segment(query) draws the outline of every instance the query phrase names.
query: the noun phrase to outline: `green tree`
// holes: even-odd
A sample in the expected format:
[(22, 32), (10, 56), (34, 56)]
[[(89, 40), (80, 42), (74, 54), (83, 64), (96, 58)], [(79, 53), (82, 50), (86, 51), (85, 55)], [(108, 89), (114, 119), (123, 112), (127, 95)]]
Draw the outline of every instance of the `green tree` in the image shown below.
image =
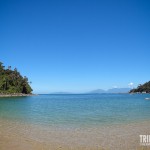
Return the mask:
[(11, 66), (8, 66), (8, 67), (6, 70), (5, 67), (1, 61), (0, 64), (0, 93), (4, 93), (8, 94), (15, 93), (21, 93), (30, 94), (32, 91), (32, 89), (29, 82), (28, 83), (28, 78), (26, 76), (24, 77), (21, 76), (20, 71), (19, 73), (16, 67), (13, 71), (11, 68)]

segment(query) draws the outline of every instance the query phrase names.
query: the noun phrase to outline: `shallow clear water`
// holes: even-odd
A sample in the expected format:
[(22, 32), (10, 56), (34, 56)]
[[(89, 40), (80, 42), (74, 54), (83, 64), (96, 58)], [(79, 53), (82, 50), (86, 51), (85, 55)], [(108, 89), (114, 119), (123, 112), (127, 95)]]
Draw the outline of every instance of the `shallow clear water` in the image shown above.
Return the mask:
[(0, 98), (0, 119), (5, 119), (22, 122), (50, 126), (56, 125), (73, 126), (88, 126), (86, 125), (93, 126), (106, 125), (134, 122), (142, 121), (146, 120), (150, 120), (150, 100), (145, 100), (146, 97), (150, 97), (150, 95), (144, 94), (132, 94), (134, 95), (126, 94), (95, 94), (91, 95), (77, 94), (66, 94), (61, 95), (43, 95), (27, 97)]

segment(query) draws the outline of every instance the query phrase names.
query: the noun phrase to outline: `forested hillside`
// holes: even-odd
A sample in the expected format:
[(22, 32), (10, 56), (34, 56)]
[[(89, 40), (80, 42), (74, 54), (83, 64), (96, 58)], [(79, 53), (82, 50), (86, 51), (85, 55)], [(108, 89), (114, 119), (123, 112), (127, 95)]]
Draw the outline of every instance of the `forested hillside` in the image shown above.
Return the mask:
[(146, 93), (150, 93), (150, 81), (145, 83), (141, 85), (140, 85), (136, 88), (131, 90), (130, 93), (144, 93), (142, 92)]
[(6, 69), (2, 62), (0, 62), (0, 94), (10, 94), (19, 93), (30, 94), (32, 91), (32, 89), (29, 82), (28, 83), (28, 79), (25, 75), (24, 78), (16, 68), (13, 70), (12, 71), (11, 66), (7, 66), (9, 67), (7, 68)]

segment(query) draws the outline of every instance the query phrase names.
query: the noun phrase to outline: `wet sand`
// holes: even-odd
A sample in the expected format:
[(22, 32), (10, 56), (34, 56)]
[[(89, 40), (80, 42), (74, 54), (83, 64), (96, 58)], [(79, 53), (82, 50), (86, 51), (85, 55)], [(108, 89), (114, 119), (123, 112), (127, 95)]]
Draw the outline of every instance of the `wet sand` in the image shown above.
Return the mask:
[(0, 119), (0, 150), (103, 150), (143, 150), (150, 150), (150, 146), (140, 146), (140, 141), (139, 134), (145, 135), (143, 134), (150, 135), (150, 121), (118, 125), (98, 126), (94, 127), (66, 128), (68, 127), (52, 126), (46, 127), (38, 125), (34, 125), (21, 123), (8, 120), (4, 120)]

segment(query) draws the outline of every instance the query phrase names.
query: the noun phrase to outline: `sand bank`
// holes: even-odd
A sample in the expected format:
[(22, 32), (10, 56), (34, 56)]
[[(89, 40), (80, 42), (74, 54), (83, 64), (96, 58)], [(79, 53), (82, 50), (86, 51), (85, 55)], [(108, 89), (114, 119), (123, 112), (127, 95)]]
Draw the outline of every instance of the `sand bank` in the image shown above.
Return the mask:
[(147, 150), (150, 149), (150, 146), (146, 146), (142, 147), (140, 145), (140, 141), (139, 134), (150, 134), (150, 121), (146, 121), (139, 123), (133, 123), (121, 125), (111, 126), (102, 126), (81, 128), (53, 127), (55, 126), (43, 127), (43, 126), (27, 124), (16, 122), (4, 120), (0, 120), (0, 149), (3, 150), (10, 150), (8, 149), (15, 150), (57, 150), (59, 149), (64, 150), (99, 150), (103, 149), (110, 150), (138, 150), (143, 149)]

